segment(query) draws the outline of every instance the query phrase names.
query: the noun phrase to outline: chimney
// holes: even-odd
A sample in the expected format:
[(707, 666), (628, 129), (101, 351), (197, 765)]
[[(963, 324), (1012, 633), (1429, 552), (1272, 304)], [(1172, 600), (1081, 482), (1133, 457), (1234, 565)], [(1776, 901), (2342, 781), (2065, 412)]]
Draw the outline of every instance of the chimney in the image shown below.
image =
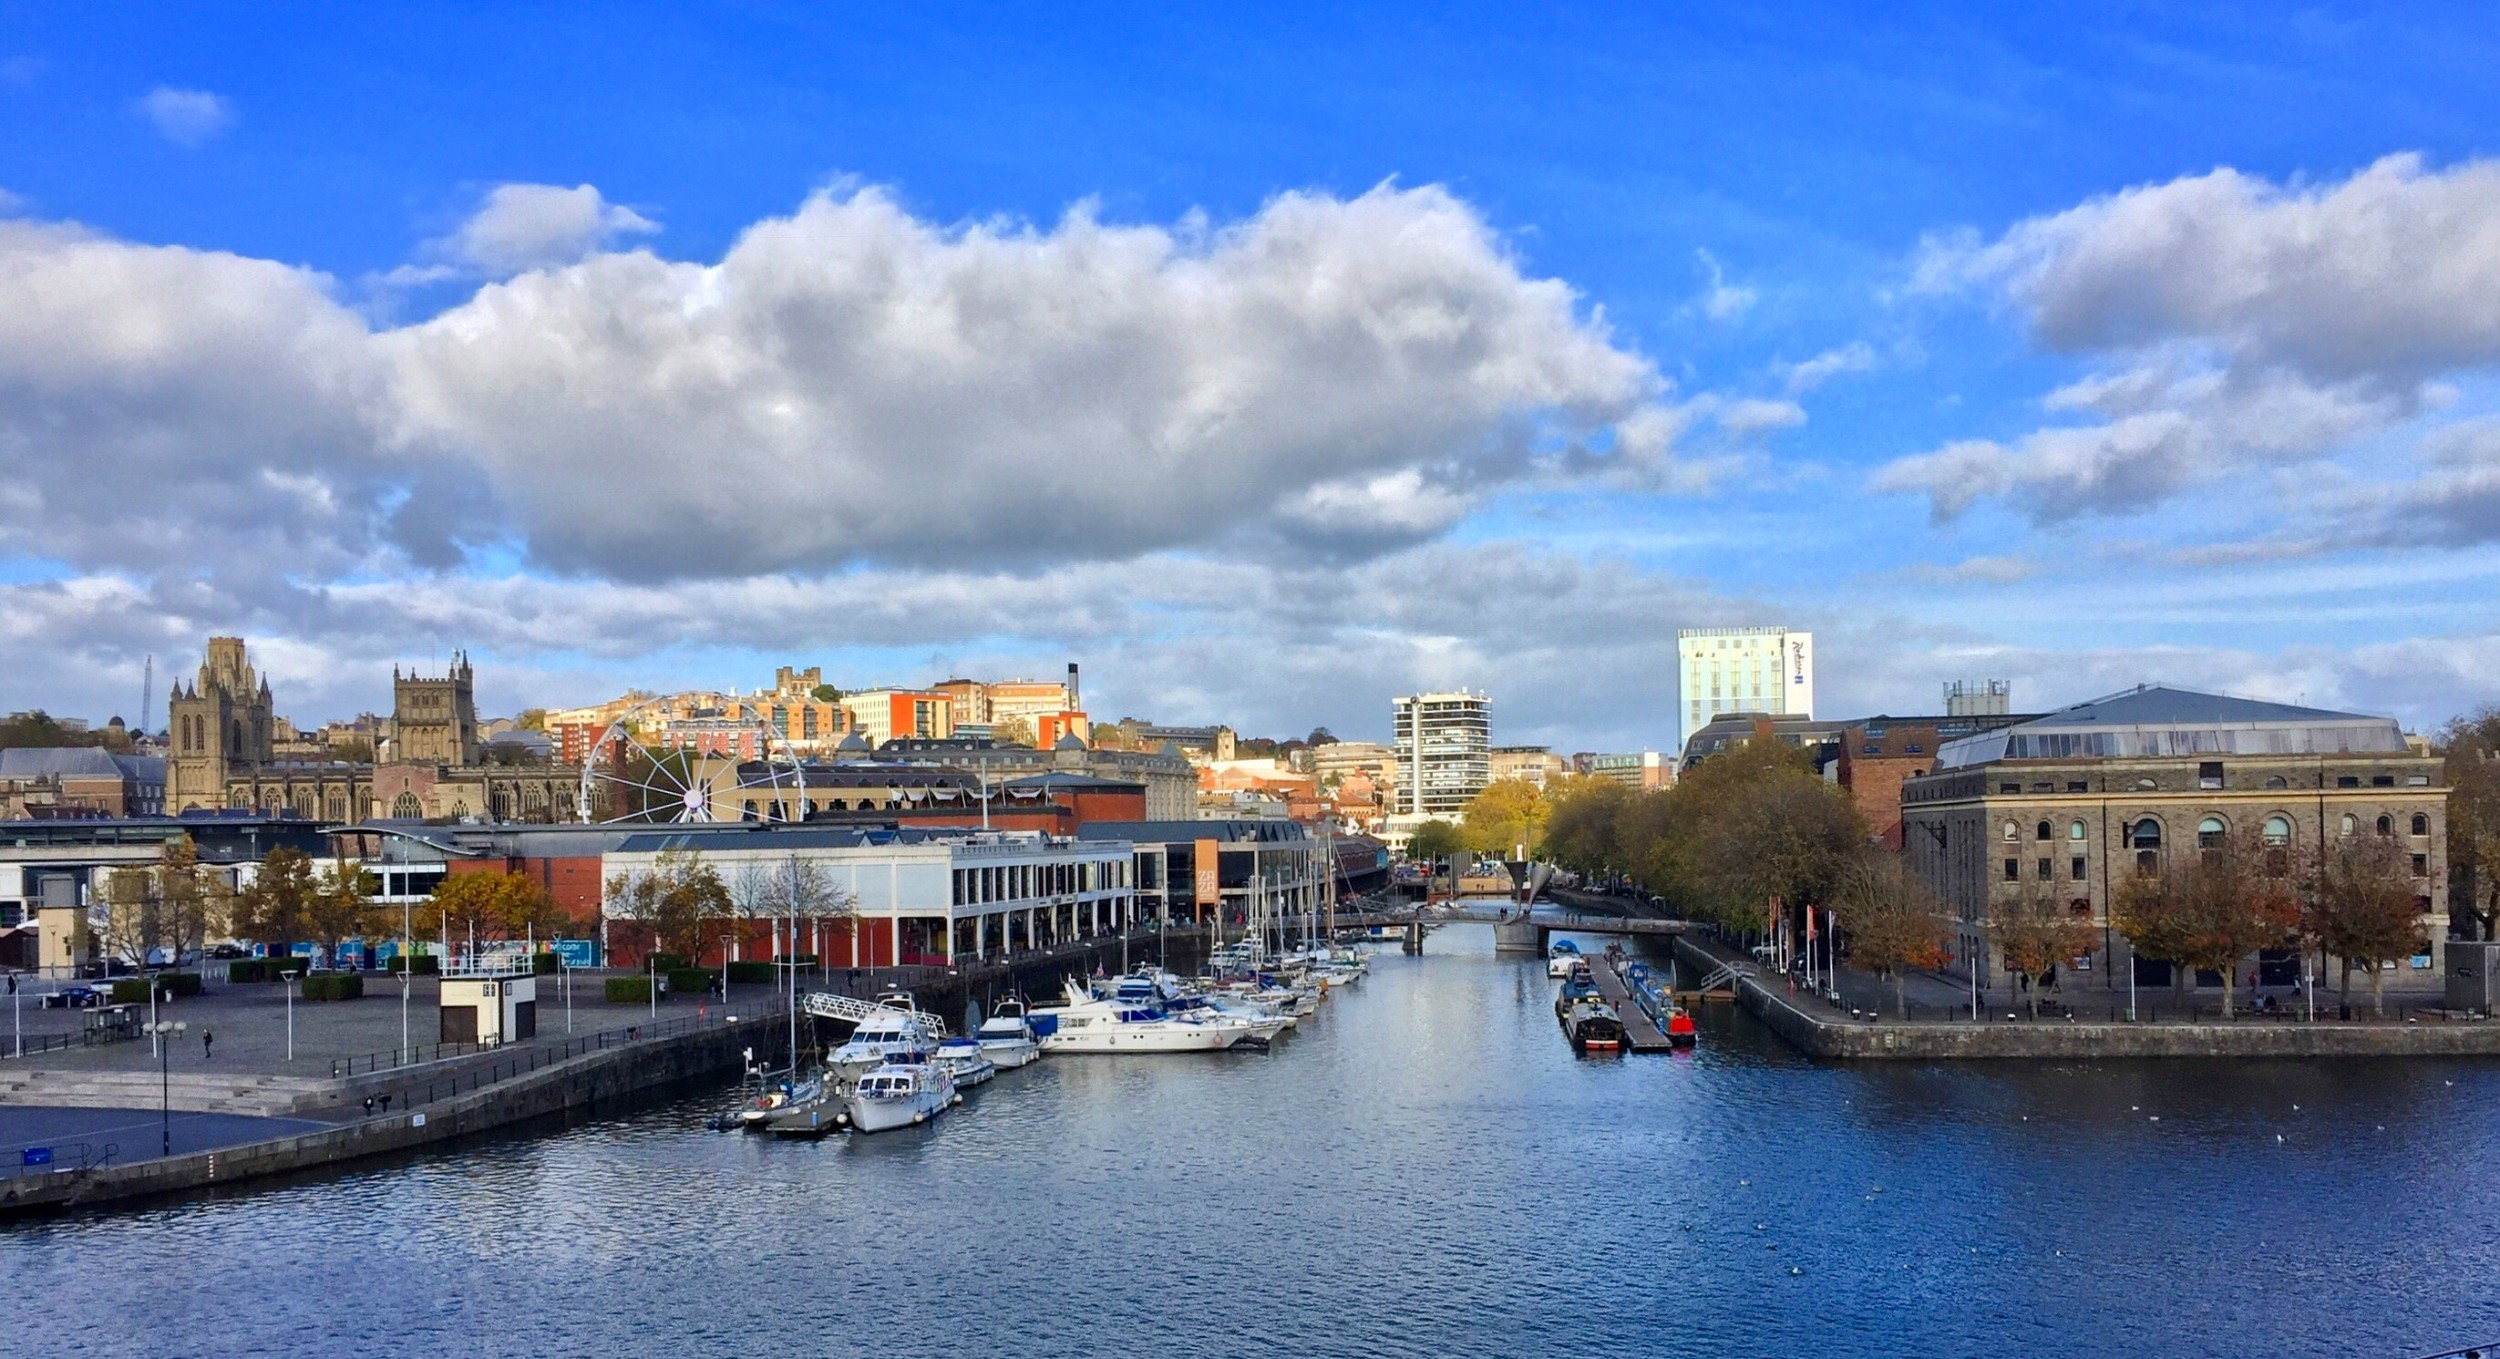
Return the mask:
[(1072, 711), (1082, 711), (1082, 706), (1079, 690), (1079, 665), (1073, 662), (1068, 665), (1066, 688), (1067, 708)]

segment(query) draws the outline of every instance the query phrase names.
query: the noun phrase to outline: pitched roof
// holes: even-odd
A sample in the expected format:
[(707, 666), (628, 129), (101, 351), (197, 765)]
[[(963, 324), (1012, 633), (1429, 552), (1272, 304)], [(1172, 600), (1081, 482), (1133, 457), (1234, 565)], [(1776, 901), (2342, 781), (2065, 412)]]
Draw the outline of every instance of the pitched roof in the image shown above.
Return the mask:
[(62, 777), (76, 779), (131, 779), (143, 782), (164, 782), (165, 764), (163, 758), (115, 754), (98, 747), (16, 747), (0, 751), (0, 778)]

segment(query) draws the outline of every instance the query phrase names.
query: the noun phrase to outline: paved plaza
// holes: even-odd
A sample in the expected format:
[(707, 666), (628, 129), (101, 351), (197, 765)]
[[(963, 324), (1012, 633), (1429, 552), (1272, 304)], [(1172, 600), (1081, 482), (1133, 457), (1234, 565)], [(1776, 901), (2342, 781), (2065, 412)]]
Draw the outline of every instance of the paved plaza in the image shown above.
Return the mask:
[[(318, 1130), (331, 1125), (307, 1119), (175, 1111), (168, 1115), (155, 1108), (63, 1108), (0, 1104), (0, 1177), (146, 1160), (162, 1154), (168, 1129), (174, 1154), (179, 1155)], [(39, 1163), (28, 1164), (27, 1151), (34, 1150)]]

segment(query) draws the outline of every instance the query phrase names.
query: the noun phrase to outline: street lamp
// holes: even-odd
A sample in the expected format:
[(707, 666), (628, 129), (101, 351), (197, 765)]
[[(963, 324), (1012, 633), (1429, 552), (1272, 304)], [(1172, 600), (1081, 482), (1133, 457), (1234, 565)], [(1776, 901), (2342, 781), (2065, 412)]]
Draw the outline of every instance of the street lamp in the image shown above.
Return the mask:
[(150, 1022), (144, 1027), (158, 1044), (160, 1060), (160, 1113), (162, 1137), (162, 1156), (170, 1157), (169, 1059), (174, 1040), (187, 1030), (187, 1024), (180, 1021)]

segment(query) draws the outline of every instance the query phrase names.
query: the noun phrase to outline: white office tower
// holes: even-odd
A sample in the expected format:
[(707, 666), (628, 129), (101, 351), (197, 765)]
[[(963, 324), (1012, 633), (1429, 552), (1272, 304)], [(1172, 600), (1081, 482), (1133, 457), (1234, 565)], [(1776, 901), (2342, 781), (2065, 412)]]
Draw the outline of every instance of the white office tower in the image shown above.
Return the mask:
[(1678, 751), (1694, 733), (1719, 714), (1740, 712), (1811, 717), (1814, 701), (1813, 634), (1779, 627), (1686, 628), (1678, 632)]
[(1400, 771), (1396, 810), (1412, 817), (1455, 817), (1490, 781), (1490, 699), (1482, 693), (1462, 691), (1398, 697), (1394, 700), (1395, 744)]

